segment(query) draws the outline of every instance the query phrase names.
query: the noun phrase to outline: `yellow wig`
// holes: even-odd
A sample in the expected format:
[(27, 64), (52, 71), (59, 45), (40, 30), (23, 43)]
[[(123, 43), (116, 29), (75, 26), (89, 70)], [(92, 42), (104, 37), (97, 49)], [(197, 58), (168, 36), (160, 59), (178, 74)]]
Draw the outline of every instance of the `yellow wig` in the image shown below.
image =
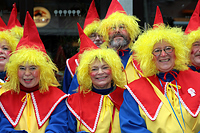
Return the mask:
[[(83, 31), (84, 31), (85, 34), (89, 37), (92, 33), (96, 33), (99, 26), (101, 22), (99, 19), (98, 21), (94, 21), (86, 26)], [(80, 39), (79, 37), (78, 43), (80, 43)]]
[(84, 29), (84, 33), (88, 36), (93, 33), (97, 32), (97, 30), (101, 22), (100, 20), (98, 21), (94, 21), (86, 26)]
[(120, 25), (120, 24), (124, 24), (126, 27), (126, 29), (130, 36), (131, 40), (132, 43), (137, 37), (140, 33), (141, 31), (137, 21), (140, 21), (137, 17), (118, 12), (114, 12), (116, 13), (112, 13), (107, 19), (102, 20), (102, 21), (99, 27), (98, 32), (98, 33), (102, 35), (104, 39), (107, 43), (108, 45), (109, 39), (109, 34), (108, 36), (109, 30), (110, 28), (116, 26), (116, 27)]
[(150, 29), (145, 32), (141, 35), (140, 35), (135, 43), (132, 48), (132, 49), (135, 53), (134, 57), (140, 64), (141, 69), (143, 72), (144, 76), (151, 76), (156, 74), (159, 73), (159, 72), (156, 67), (155, 63), (153, 60), (154, 56), (152, 53), (154, 45), (160, 41), (162, 41), (164, 40), (171, 44), (175, 49), (175, 56), (176, 56), (174, 69), (178, 70), (179, 71), (187, 70), (188, 68), (186, 64), (188, 62), (187, 58), (189, 50), (185, 45), (185, 42), (184, 33), (181, 28), (177, 28), (175, 27), (173, 28), (168, 26), (160, 25), (159, 27), (154, 29)]
[[(192, 31), (187, 35), (186, 47), (187, 46), (190, 51), (192, 47), (192, 45), (193, 43), (199, 40), (200, 40), (200, 28), (196, 29), (198, 30)], [(190, 58), (191, 53), (189, 53), (188, 57)], [(191, 62), (190, 63), (191, 65)]]
[(22, 38), (23, 34), (23, 29), (24, 31), (23, 27), (16, 26), (11, 29), (10, 30), (11, 34), (19, 40)]
[(127, 83), (126, 80), (125, 72), (123, 70), (123, 66), (120, 58), (114, 50), (110, 49), (92, 49), (94, 50), (89, 50), (80, 55), (80, 63), (78, 67), (77, 68), (77, 76), (78, 82), (80, 86), (80, 91), (87, 92), (91, 91), (92, 87), (92, 81), (89, 74), (90, 69), (89, 69), (91, 64), (97, 59), (100, 61), (104, 61), (110, 66), (112, 73), (112, 79), (114, 83), (114, 85), (116, 85), (122, 88), (124, 88), (124, 85)]
[(43, 52), (38, 49), (31, 47), (22, 47), (18, 50), (14, 51), (14, 53), (10, 56), (9, 61), (6, 65), (7, 75), (9, 79), (10, 80), (3, 85), (3, 86), (5, 89), (12, 90), (19, 93), (20, 91), (20, 84), (18, 76), (18, 69), (21, 64), (25, 65), (26, 63), (33, 64), (39, 67), (40, 72), (40, 76), (39, 87), (41, 93), (47, 91), (48, 91), (48, 86), (58, 86), (59, 84), (56, 78), (55, 77), (55, 71), (58, 72), (58, 68), (55, 65), (51, 60), (49, 56)]
[(19, 40), (15, 38), (15, 37), (11, 35), (11, 32), (7, 31), (0, 31), (0, 40), (5, 39), (6, 40), (8, 44), (11, 49), (11, 51), (14, 51), (16, 48), (19, 41)]

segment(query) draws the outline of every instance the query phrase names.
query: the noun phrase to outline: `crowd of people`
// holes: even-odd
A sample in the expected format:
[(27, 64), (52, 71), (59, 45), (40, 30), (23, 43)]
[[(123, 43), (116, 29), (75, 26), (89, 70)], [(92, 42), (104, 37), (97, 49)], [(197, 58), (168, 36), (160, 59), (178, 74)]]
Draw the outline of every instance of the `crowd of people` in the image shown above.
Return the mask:
[(128, 15), (117, 0), (112, 0), (104, 19), (100, 20), (98, 13), (96, 9), (94, 0), (92, 0), (82, 29), (77, 21), (80, 47), (78, 53), (66, 60), (66, 65), (63, 82), (62, 90), (58, 88), (59, 84), (55, 76), (58, 69), (46, 52), (45, 47), (40, 37), (36, 26), (28, 11), (27, 12), (23, 28), (17, 19), (16, 13), (17, 9), (14, 3), (7, 26), (0, 17), (0, 129), (0, 133), (73, 133), (78, 132), (82, 133), (86, 132), (97, 133), (187, 133), (200, 133), (200, 87), (200, 82), (198, 81), (200, 69), (200, 1), (198, 2), (187, 27), (184, 31), (181, 27), (172, 27), (163, 23), (162, 13), (157, 5), (157, 8), (153, 25), (144, 30), (138, 24), (139, 18), (133, 15)]

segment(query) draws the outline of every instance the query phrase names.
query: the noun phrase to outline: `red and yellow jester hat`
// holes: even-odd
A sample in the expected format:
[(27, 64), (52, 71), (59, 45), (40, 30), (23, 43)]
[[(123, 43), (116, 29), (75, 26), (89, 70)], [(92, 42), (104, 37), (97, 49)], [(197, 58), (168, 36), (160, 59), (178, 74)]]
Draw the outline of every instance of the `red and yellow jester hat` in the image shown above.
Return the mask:
[(49, 86), (58, 86), (59, 84), (55, 76), (55, 72), (58, 72), (58, 69), (51, 59), (47, 54), (43, 43), (40, 37), (36, 27), (35, 23), (29, 13), (30, 12), (27, 12), (24, 25), (24, 32), (23, 36), (18, 44), (16, 49), (11, 56), (10, 55), (9, 61), (6, 65), (7, 74), (10, 80), (4, 84), (5, 88), (14, 90), (15, 92), (19, 92), (20, 90), (20, 84), (18, 76), (18, 69), (20, 65), (25, 65), (26, 63), (31, 64), (32, 64), (39, 67), (40, 73), (40, 77), (39, 86), (40, 92), (44, 92), (49, 90)]
[(159, 6), (157, 6), (156, 13), (155, 17), (154, 22), (153, 28), (158, 28), (158, 26), (164, 24), (163, 19), (161, 12), (159, 8)]
[[(193, 43), (200, 40), (200, 15), (199, 17), (200, 13), (200, 2), (199, 0), (194, 11), (186, 28), (185, 33), (187, 36), (186, 46), (191, 50), (192, 46)], [(188, 57), (190, 57), (190, 52), (189, 55)]]
[(200, 26), (200, 15), (199, 17), (200, 13), (200, 2), (199, 0), (194, 11), (187, 26), (185, 30), (185, 34), (189, 34), (190, 32), (198, 30)]
[[(131, 43), (130, 46), (132, 45), (135, 39), (139, 34), (141, 31), (140, 29), (137, 21), (141, 21), (138, 18), (132, 15), (127, 15), (127, 14), (120, 3), (116, 0), (112, 0), (112, 1), (108, 9), (105, 19), (102, 20), (98, 30), (98, 33), (101, 34), (106, 42), (109, 43), (109, 32), (111, 27), (117, 27), (121, 24), (124, 24), (126, 27), (126, 29), (129, 34), (131, 39)], [(105, 42), (104, 44), (106, 44)]]
[(112, 14), (118, 11), (118, 12), (126, 14), (126, 13), (122, 6), (118, 1), (119, 0), (112, 0), (109, 7), (107, 12), (105, 18), (106, 19)]
[(67, 59), (66, 64), (72, 76), (73, 77), (75, 73), (76, 69), (76, 67), (77, 67), (79, 63), (78, 58), (79, 54), (82, 54), (85, 50), (92, 49), (96, 49), (98, 48), (91, 40), (83, 31), (80, 25), (78, 24), (80, 23), (77, 23), (79, 34), (80, 40), (81, 42), (79, 52), (73, 56), (69, 59)]
[(17, 45), (19, 41), (20, 40), (18, 40), (13, 36), (11, 34), (8, 30), (7, 26), (6, 25), (0, 16), (0, 40), (5, 39), (6, 40), (8, 44), (11, 49), (11, 51), (14, 51), (15, 50)]
[(14, 36), (20, 40), (22, 38), (23, 34), (23, 28), (20, 23), (18, 19), (17, 18), (17, 12), (16, 3), (14, 3), (13, 6), (13, 8), (11, 12), (7, 26), (7, 27), (11, 32)]
[(92, 1), (88, 10), (85, 20), (83, 30), (84, 28), (84, 33), (88, 36), (92, 34), (92, 33), (96, 33), (97, 30), (99, 26), (101, 21), (100, 21), (99, 17), (95, 4), (94, 0), (92, 0)]
[(34, 21), (33, 21), (31, 16), (30, 15), (28, 11), (27, 10), (27, 14), (25, 19), (24, 30), (23, 36), (17, 46), (16, 50), (18, 50), (21, 46), (25, 46), (34, 47), (37, 49), (38, 49), (43, 52), (46, 53), (46, 51), (43, 43), (41, 39), (40, 38), (37, 28)]

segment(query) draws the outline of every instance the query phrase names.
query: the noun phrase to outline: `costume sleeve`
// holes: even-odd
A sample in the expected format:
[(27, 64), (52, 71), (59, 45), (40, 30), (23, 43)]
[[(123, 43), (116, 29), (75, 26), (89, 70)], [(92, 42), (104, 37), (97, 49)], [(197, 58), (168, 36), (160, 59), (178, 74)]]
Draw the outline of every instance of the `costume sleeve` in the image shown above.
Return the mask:
[(69, 71), (67, 66), (66, 65), (65, 69), (63, 81), (63, 92), (67, 94), (68, 94), (69, 87), (72, 80), (72, 77)]
[(145, 121), (144, 120), (141, 116), (140, 114), (138, 105), (134, 99), (128, 91), (129, 90), (124, 90), (123, 96), (124, 98), (124, 100), (120, 108), (119, 116), (120, 120), (120, 124), (121, 130), (122, 133), (149, 133), (151, 132), (147, 130)]
[(73, 94), (77, 92), (77, 90), (76, 90), (79, 86), (77, 79), (77, 77), (75, 73), (74, 76), (71, 82), (69, 89), (68, 94)]
[(65, 99), (63, 100), (58, 104), (56, 108), (51, 115), (49, 119), (49, 124), (46, 129), (45, 132), (46, 133), (66, 133), (68, 129), (67, 124), (68, 126), (67, 121), (67, 107), (65, 103)]
[(23, 130), (15, 130), (13, 126), (11, 124), (7, 119), (1, 110), (0, 111), (0, 133), (29, 133), (27, 131)]
[(88, 132), (84, 131), (77, 132), (77, 121), (75, 117), (70, 111), (70, 110), (67, 111), (68, 117), (68, 133), (77, 133), (75, 132), (80, 133), (86, 133)]

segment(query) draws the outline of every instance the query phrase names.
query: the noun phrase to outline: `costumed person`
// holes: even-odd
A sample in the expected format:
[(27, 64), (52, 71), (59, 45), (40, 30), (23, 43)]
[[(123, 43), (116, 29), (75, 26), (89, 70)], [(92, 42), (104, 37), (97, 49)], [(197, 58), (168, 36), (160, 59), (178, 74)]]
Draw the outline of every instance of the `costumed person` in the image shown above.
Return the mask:
[(55, 73), (58, 69), (47, 54), (44, 45), (41, 40), (35, 24), (28, 11), (27, 12), (24, 25), (24, 33), (22, 38), (17, 46), (16, 50), (10, 57), (9, 61), (6, 65), (7, 74), (9, 79), (2, 87), (7, 89), (8, 91), (2, 94), (0, 98), (0, 106), (1, 110), (0, 114), (1, 118), (0, 123), (0, 132), (3, 133), (9, 133), (7, 132), (17, 133), (21, 132), (26, 133), (59, 133), (57, 132), (63, 133), (67, 132), (67, 107), (65, 103), (65, 99), (67, 96), (63, 91), (57, 88), (59, 84), (55, 77)]
[(188, 70), (187, 64), (188, 62), (187, 58), (189, 51), (185, 44), (184, 33), (181, 28), (166, 26), (164, 24), (156, 25), (157, 28), (149, 29), (139, 36), (132, 48), (135, 52), (135, 59), (140, 63), (140, 67), (143, 73), (143, 77), (139, 79), (134, 81), (127, 85), (123, 95), (124, 100), (121, 106), (119, 115), (120, 119), (120, 123), (121, 131), (125, 133), (133, 132), (140, 133), (161, 133), (196, 133), (200, 131), (200, 124), (199, 107), (200, 96), (199, 81), (200, 75), (194, 71)]
[[(100, 46), (103, 42), (103, 38), (97, 33), (97, 29), (99, 26), (101, 22), (99, 18), (99, 16), (95, 6), (95, 1), (93, 0), (92, 1), (89, 8), (85, 19), (84, 26), (84, 32), (94, 43), (97, 47), (101, 47)], [(73, 88), (72, 86), (73, 89), (75, 85), (77, 87), (79, 86), (77, 80), (76, 74), (75, 73), (76, 67), (77, 67), (79, 63), (78, 59), (78, 55), (82, 53), (83, 52), (81, 46), (82, 48), (81, 43), (80, 44), (79, 52), (72, 57), (66, 60), (66, 64), (63, 81), (63, 91), (66, 93), (73, 93), (73, 91), (68, 92), (71, 82), (73, 82), (72, 84)], [(72, 80), (73, 76), (75, 78)], [(80, 40), (78, 41), (80, 42)], [(88, 45), (87, 47), (89, 47)]]
[(130, 48), (134, 43), (135, 39), (137, 38), (141, 31), (138, 24), (139, 19), (135, 16), (127, 15), (120, 3), (116, 0), (112, 0), (112, 1), (108, 9), (105, 19), (103, 19), (101, 23), (99, 28), (99, 32), (103, 37), (105, 41), (102, 45), (101, 47), (108, 47), (113, 49), (116, 50), (121, 59), (127, 75), (128, 80), (128, 84), (134, 80), (139, 78), (140, 76), (137, 72), (136, 70), (140, 70), (140, 68), (138, 64), (133, 58), (134, 53), (132, 52)]
[(23, 33), (23, 28), (20, 23), (18, 19), (17, 18), (17, 10), (16, 3), (14, 3), (13, 6), (13, 8), (10, 15), (7, 26), (8, 30), (10, 31), (13, 36), (15, 36), (20, 42), (21, 37), (22, 39)]
[[(1, 87), (4, 82), (5, 84), (6, 79), (6, 75), (5, 66), (9, 59), (10, 55), (11, 52), (15, 50), (17, 45), (19, 41), (13, 36), (12, 35), (7, 28), (7, 27), (3, 20), (0, 17), (0, 88), (2, 88)], [(1, 93), (5, 92), (5, 90), (1, 89), (0, 90), (0, 94), (3, 94)]]
[[(119, 109), (123, 101), (123, 97), (124, 85), (127, 84), (126, 78), (122, 63), (120, 58), (114, 50), (110, 49), (101, 49), (89, 49), (84, 51), (83, 54), (79, 55), (80, 62), (77, 68), (77, 76), (78, 82), (80, 86), (78, 88), (78, 92), (70, 95), (66, 101), (69, 110), (68, 115), (68, 129), (70, 133), (79, 132), (89, 132), (104, 133), (108, 132), (109, 133), (113, 132), (120, 133), (119, 116)], [(81, 43), (93, 43), (83, 32), (79, 30), (79, 34), (83, 36), (79, 38), (81, 39)]]
[(200, 72), (200, 16), (199, 18), (200, 12), (200, 1), (198, 1), (197, 5), (194, 11), (186, 28), (185, 33), (187, 36), (187, 40), (186, 45), (190, 50), (190, 60), (189, 65), (188, 65), (191, 70), (195, 71)]

